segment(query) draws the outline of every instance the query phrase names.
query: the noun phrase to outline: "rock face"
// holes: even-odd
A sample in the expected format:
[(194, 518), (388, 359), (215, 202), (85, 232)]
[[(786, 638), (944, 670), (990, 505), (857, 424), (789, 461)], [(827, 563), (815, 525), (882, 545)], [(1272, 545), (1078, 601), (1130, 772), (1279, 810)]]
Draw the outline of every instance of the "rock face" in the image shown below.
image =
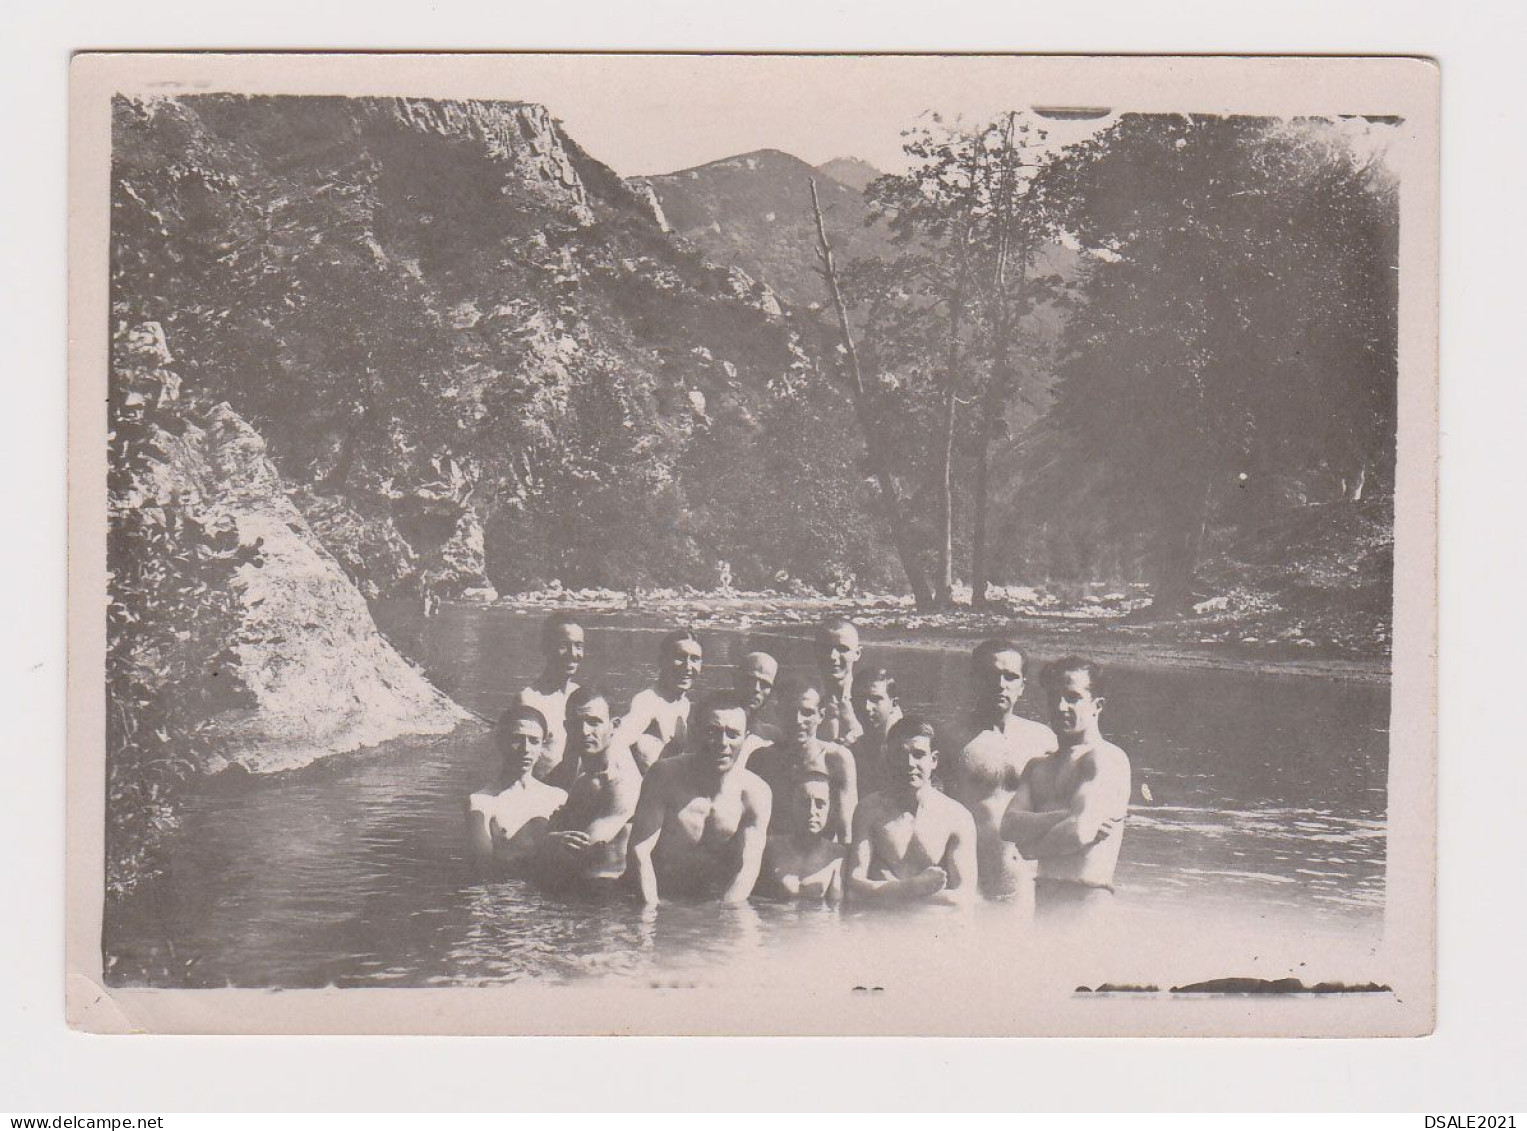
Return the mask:
[(396, 99), (392, 105), (399, 120), (414, 128), (452, 139), (470, 138), (481, 142), (489, 154), (501, 163), (511, 184), (535, 191), (554, 204), (570, 205), (571, 214), (583, 225), (594, 223), (587, 192), (553, 119), (543, 105), (497, 102)]
[(663, 211), (661, 202), (650, 181), (644, 178), (627, 179), (626, 184), (649, 211), (652, 217), (662, 231), (668, 233), (673, 231)]
[(256, 699), (256, 706), (226, 713), (216, 721), (227, 748), (213, 770), (235, 763), (255, 773), (285, 770), (408, 734), (446, 734), (471, 715), (437, 690), (380, 636), (364, 598), (288, 496), (284, 484), (266, 454), (264, 440), (225, 404), (213, 409), (206, 428), (195, 427), (166, 445), (172, 457), (164, 472), (183, 490), (194, 490), (211, 508), (233, 520), (242, 544), (260, 544), (261, 564), (241, 568), (236, 582), (244, 614), (239, 675)]
[(291, 492), (291, 498), (323, 546), (334, 556), (358, 590), (370, 601), (402, 592), (417, 577), (419, 556), (398, 530), (389, 510), (370, 506), (364, 511), (345, 497), (317, 494), (304, 488)]

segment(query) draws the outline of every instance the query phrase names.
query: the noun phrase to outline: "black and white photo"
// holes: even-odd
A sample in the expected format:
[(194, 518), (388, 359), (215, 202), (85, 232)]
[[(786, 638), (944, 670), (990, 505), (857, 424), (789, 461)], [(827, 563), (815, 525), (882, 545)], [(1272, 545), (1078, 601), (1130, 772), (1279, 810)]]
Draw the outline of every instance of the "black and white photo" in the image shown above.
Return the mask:
[(1406, 60), (508, 55), (458, 58), (84, 57), (75, 64), (74, 268), (71, 804), (70, 943), (72, 1024), (108, 1031), (1081, 1035), (1419, 1035), (1433, 1026), (1436, 75)]

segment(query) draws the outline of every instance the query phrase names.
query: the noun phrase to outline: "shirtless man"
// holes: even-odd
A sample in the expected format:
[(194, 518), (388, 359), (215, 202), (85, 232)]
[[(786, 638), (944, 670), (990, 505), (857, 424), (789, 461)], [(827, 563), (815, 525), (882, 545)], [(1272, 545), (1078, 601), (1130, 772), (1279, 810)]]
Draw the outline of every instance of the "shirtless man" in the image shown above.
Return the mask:
[(1070, 655), (1046, 666), (1042, 678), (1060, 748), (1029, 765), (1002, 825), (1002, 832), (1026, 858), (1037, 861), (1036, 908), (1041, 916), (1063, 911), (1089, 912), (1111, 903), (1114, 877), (1131, 790), (1131, 768), (1127, 753), (1101, 736), (1098, 720), (1103, 703), (1101, 669), (1092, 661)]
[(779, 742), (752, 753), (749, 767), (767, 782), (775, 795), (782, 797), (803, 777), (809, 774), (823, 774), (830, 783), (830, 811), (827, 829), (828, 839), (847, 844), (858, 797), (856, 771), (853, 756), (845, 746), (817, 738), (822, 719), (822, 694), (816, 687), (808, 683), (796, 683), (787, 688), (777, 699), (782, 736)]
[(661, 899), (719, 900), (733, 904), (747, 900), (758, 878), (771, 811), (769, 786), (737, 760), (748, 725), (745, 702), (734, 693), (720, 692), (705, 699), (696, 714), (697, 750), (657, 761), (643, 781), (630, 839), (628, 871), (635, 876), (643, 903), (654, 904)]
[(838, 901), (842, 891), (841, 869), (845, 848), (825, 835), (831, 804), (829, 781), (825, 774), (813, 773), (800, 778), (780, 798), (780, 817), (772, 823), (783, 827), (777, 830), (770, 828), (759, 885), (760, 892), (778, 898)]
[(861, 671), (855, 676), (853, 701), (856, 714), (866, 731), (853, 746), (859, 792), (865, 796), (883, 789), (887, 782), (884, 764), (885, 741), (890, 730), (903, 714), (899, 705), (894, 677), (884, 669)]
[(868, 797), (856, 812), (846, 885), (850, 899), (884, 903), (918, 901), (968, 906), (974, 899), (976, 866), (976, 828), (969, 811), (933, 788), (932, 776), (938, 762), (933, 725), (915, 716), (900, 719), (888, 736), (886, 749), (889, 784), (885, 790)]
[(684, 751), (687, 742), (691, 703), (689, 695), (702, 669), (703, 651), (698, 637), (692, 630), (680, 629), (665, 635), (659, 645), (659, 672), (656, 686), (639, 691), (633, 698), (615, 734), (613, 744), (630, 750), (643, 774), (661, 757)]
[(494, 732), (503, 761), (498, 782), (469, 796), (467, 813), (469, 846), (474, 860), (518, 874), (527, 871), (549, 826), (549, 820), (568, 798), (566, 792), (536, 779), (532, 772), (543, 751), (548, 729), (544, 717), (534, 708), (517, 703), (504, 712)]
[(852, 699), (854, 668), (863, 654), (857, 627), (849, 619), (838, 617), (827, 621), (818, 630), (816, 640), (818, 664), (824, 684), (823, 695), (823, 720), (819, 737), (849, 746), (863, 734), (863, 727), (855, 714)]
[(738, 668), (735, 687), (737, 692), (746, 702), (749, 716), (748, 733), (744, 741), (741, 760), (745, 766), (752, 751), (779, 741), (780, 735), (778, 728), (762, 720), (763, 710), (772, 696), (779, 670), (778, 662), (769, 654), (760, 651), (750, 653), (744, 657)]
[(1045, 725), (1013, 714), (1024, 689), (1024, 658), (1017, 645), (1007, 640), (988, 640), (975, 647), (972, 656), (972, 696), (970, 718), (974, 733), (952, 761), (947, 776), (948, 793), (969, 809), (977, 827), (980, 889), (989, 898), (1013, 898), (1028, 908), (1033, 898), (1033, 867), (1013, 845), (1002, 838), (1001, 821), (1017, 790), (1026, 765), (1058, 748), (1055, 734)]
[(579, 685), (574, 681), (584, 656), (584, 630), (569, 614), (559, 612), (553, 614), (543, 623), (540, 640), (543, 663), (542, 671), (533, 682), (518, 693), (518, 701), (539, 711), (549, 725), (546, 747), (534, 772), (543, 781), (563, 758), (566, 736), (563, 727), (566, 703), (571, 692)]
[(631, 820), (637, 806), (642, 778), (630, 751), (610, 745), (613, 732), (608, 697), (597, 689), (581, 687), (569, 695), (566, 714), (567, 754), (548, 782), (567, 789), (567, 801), (551, 821), (551, 829), (542, 843), (539, 860), (541, 878), (551, 888), (572, 885), (599, 888), (619, 879), (625, 872)]

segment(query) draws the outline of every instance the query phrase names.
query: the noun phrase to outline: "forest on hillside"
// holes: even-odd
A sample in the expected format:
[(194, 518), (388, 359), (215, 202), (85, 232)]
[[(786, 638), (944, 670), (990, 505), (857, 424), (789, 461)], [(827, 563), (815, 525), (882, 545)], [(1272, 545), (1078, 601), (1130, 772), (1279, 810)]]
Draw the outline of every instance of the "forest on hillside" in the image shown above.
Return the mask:
[[(113, 217), (113, 314), (118, 325), (161, 324), (191, 404), (227, 401), (266, 437), (282, 472), (360, 582), (378, 596), (434, 574), (445, 593), (489, 582), (505, 593), (556, 582), (569, 587), (713, 586), (724, 562), (738, 587), (914, 591), (926, 603), (947, 603), (957, 588), (1060, 580), (1148, 583), (1163, 610), (1198, 597), (1201, 563), (1292, 508), (1373, 501), (1392, 489), (1395, 425), (1397, 185), (1345, 123), (1125, 114), (1086, 142), (1055, 152), (1031, 116), (1015, 113), (975, 128), (934, 124), (908, 134), (909, 172), (869, 183), (859, 215), (823, 212), (848, 320), (841, 327), (829, 303), (796, 306), (700, 242), (665, 233), (638, 192), (588, 154), (540, 107), (366, 100), (207, 96), (117, 105)], [(795, 242), (800, 261), (821, 274), (815, 234)], [(805, 213), (809, 185), (784, 183)], [(868, 245), (844, 221), (876, 231)]]

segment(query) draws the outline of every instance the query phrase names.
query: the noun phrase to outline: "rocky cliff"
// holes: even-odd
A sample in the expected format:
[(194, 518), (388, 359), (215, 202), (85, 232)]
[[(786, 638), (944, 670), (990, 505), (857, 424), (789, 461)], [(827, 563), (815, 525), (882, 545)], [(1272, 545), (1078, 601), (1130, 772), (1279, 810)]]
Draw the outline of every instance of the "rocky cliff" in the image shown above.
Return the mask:
[[(204, 412), (178, 434), (161, 434), (156, 443), (164, 457), (153, 469), (149, 499), (191, 500), (212, 524), (231, 525), (241, 546), (258, 547), (258, 559), (239, 566), (233, 585), (242, 622), (235, 638), (236, 671), (226, 673), (248, 692), (246, 705), (221, 713), (213, 719), (216, 754), (204, 769), (214, 772), (233, 764), (254, 772), (281, 771), (404, 735), (447, 733), (471, 715), (437, 690), (380, 636), (364, 599), (294, 505), (258, 434), (225, 403)], [(170, 351), (158, 326), (150, 323), (136, 334), (140, 362), (170, 369)]]
[[(224, 401), (260, 435), (309, 526), (366, 594), (519, 590), (554, 579), (573, 585), (710, 584), (718, 560), (736, 555), (734, 526), (762, 527), (773, 496), (796, 491), (794, 470), (771, 459), (771, 432), (847, 434), (854, 424), (838, 394), (800, 401), (801, 388), (829, 388), (831, 340), (817, 320), (796, 316), (755, 273), (730, 267), (671, 234), (666, 202), (646, 184), (630, 185), (583, 151), (544, 108), (519, 102), (212, 96), (117, 101), (114, 120), (113, 307), (120, 322), (163, 321), (189, 389), (208, 403)], [(792, 547), (760, 531), (753, 566), (756, 584), (826, 555), (824, 569), (866, 575), (882, 557), (868, 530), (853, 530), (834, 547)], [(861, 472), (847, 459), (820, 478), (823, 498), (852, 499), (863, 490)], [(757, 463), (731, 458), (757, 449)]]

